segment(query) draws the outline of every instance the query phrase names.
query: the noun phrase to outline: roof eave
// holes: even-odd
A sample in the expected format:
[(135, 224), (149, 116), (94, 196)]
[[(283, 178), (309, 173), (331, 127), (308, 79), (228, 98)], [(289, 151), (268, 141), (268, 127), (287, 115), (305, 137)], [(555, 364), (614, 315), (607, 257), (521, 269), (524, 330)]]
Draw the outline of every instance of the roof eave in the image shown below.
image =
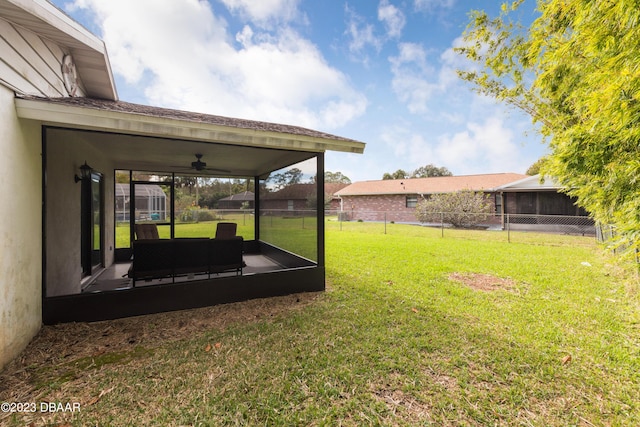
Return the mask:
[(45, 125), (100, 131), (198, 141), (204, 141), (234, 145), (285, 149), (297, 151), (323, 152), (328, 150), (363, 154), (365, 143), (349, 140), (335, 140), (327, 138), (242, 128), (185, 120), (115, 111), (108, 111), (64, 104), (57, 104), (35, 99), (15, 98), (17, 115), (21, 118), (41, 121)]

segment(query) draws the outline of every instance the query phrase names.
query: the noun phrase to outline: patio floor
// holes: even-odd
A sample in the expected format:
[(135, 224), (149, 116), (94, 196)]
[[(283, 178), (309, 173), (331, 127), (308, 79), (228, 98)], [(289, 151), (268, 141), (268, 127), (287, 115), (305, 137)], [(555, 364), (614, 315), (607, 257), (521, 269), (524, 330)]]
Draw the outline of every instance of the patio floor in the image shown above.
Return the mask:
[[(116, 263), (103, 271), (93, 282), (83, 289), (83, 293), (93, 293), (97, 292), (132, 289), (133, 281), (126, 276), (131, 264), (127, 263)], [(243, 258), (247, 266), (243, 269), (243, 276), (257, 274), (285, 269), (282, 265), (263, 255), (251, 254), (245, 254)], [(150, 280), (136, 280), (136, 287), (151, 286), (153, 285), (174, 283), (174, 279), (169, 277), (165, 278)], [(175, 283), (185, 282), (208, 279), (210, 277), (205, 274), (194, 274), (196, 275), (175, 276)], [(210, 276), (211, 278), (236, 276), (236, 272), (227, 272)]]

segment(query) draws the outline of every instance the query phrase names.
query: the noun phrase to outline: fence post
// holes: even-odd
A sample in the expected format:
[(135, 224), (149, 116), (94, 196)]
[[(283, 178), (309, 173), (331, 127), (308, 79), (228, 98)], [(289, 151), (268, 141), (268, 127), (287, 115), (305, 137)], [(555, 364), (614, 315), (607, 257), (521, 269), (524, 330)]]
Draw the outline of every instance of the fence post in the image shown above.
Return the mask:
[(508, 214), (506, 215), (507, 229), (508, 239), (508, 243), (511, 243), (510, 238), (510, 214)]
[(441, 237), (444, 237), (444, 212), (441, 212)]

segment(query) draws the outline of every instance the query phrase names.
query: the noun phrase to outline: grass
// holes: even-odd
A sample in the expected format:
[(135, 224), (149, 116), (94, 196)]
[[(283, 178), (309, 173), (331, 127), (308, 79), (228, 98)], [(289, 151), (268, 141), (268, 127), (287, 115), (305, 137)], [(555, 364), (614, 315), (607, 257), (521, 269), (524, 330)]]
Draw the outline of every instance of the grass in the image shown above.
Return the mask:
[[(316, 218), (303, 217), (261, 216), (261, 240), (269, 243), (312, 260), (317, 261)], [(203, 221), (205, 222), (175, 223), (175, 237), (199, 237), (214, 238), (218, 221)], [(246, 240), (255, 240), (254, 217), (247, 214), (227, 214), (219, 221), (234, 222), (238, 225), (237, 234), (241, 236)], [(130, 246), (130, 228), (128, 223), (117, 223), (116, 228), (116, 248), (126, 248)], [(165, 239), (170, 238), (170, 226), (161, 224), (158, 228), (159, 237)]]
[[(206, 328), (185, 339), (155, 343), (100, 358), (81, 373), (88, 360), (39, 367), (33, 395), (24, 398), (67, 402), (87, 396), (101, 396), (74, 414), (48, 414), (43, 420), (50, 425), (129, 425), (132, 418), (141, 425), (258, 425), (281, 426), (301, 425), (460, 426), (602, 426), (640, 426), (640, 303), (637, 273), (619, 266), (589, 238), (526, 234), (509, 244), (501, 233), (476, 232), (440, 237), (440, 230), (394, 224), (382, 235), (379, 224), (358, 223), (339, 231), (339, 224), (327, 223), (327, 291), (306, 307), (249, 322), (238, 322), (223, 328)], [(488, 292), (451, 279), (452, 273), (485, 275), (509, 280), (512, 286)], [(9, 426), (43, 418), (13, 416), (5, 419)], [(75, 368), (73, 379), (68, 378), (69, 365)]]
[[(218, 221), (199, 222), (185, 223), (177, 222), (175, 233), (176, 237), (203, 237), (214, 238)], [(234, 222), (238, 225), (237, 234), (242, 236), (247, 240), (253, 240), (255, 235), (253, 219), (253, 216), (246, 214), (227, 214), (219, 221), (228, 222)], [(130, 246), (130, 230), (129, 223), (120, 223), (116, 224), (115, 234), (116, 244), (116, 248), (126, 248)], [(170, 227), (167, 225), (159, 225), (158, 230), (160, 238), (170, 238)]]

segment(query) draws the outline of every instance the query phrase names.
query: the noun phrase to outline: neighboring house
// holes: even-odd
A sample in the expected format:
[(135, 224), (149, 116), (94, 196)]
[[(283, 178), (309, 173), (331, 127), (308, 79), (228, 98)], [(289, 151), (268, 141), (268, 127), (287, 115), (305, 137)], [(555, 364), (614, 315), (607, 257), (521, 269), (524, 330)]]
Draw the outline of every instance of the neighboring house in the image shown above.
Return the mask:
[(217, 209), (253, 209), (255, 204), (255, 194), (250, 191), (246, 191), (241, 193), (235, 194), (218, 200), (217, 205)]
[[(324, 152), (328, 150), (363, 153), (364, 143), (300, 127), (187, 112), (119, 102), (105, 44), (46, 0), (0, 0), (0, 162), (1, 200), (5, 201), (0, 209), (0, 368), (24, 349), (43, 323), (95, 320), (180, 309), (290, 293), (325, 289), (324, 242), (324, 222), (319, 219), (314, 232), (305, 235), (314, 250), (312, 256), (299, 257), (288, 247), (279, 248), (261, 235), (259, 209), (255, 209), (255, 239), (244, 242), (245, 254), (278, 258), (279, 271), (193, 281), (186, 286), (177, 282), (154, 286), (115, 288), (108, 291), (84, 292), (99, 276), (122, 260), (130, 262), (132, 247), (119, 247), (116, 238), (116, 187), (114, 170), (129, 172), (130, 192), (148, 184), (161, 185), (173, 202), (176, 173), (219, 176), (221, 171), (228, 171), (228, 177), (253, 179), (257, 189), (273, 171), (300, 164), (315, 164), (317, 176), (324, 176)], [(162, 172), (163, 182), (139, 182), (139, 171)], [(129, 209), (129, 227), (132, 240), (136, 209), (134, 197)], [(165, 225), (174, 237), (175, 223), (171, 216)], [(321, 184), (314, 189), (320, 199), (325, 192)], [(317, 211), (318, 219), (323, 217), (322, 209)]]
[[(317, 200), (314, 189), (316, 184), (309, 183), (307, 184), (295, 184), (287, 186), (275, 192), (265, 192), (263, 199), (263, 208), (267, 210), (278, 211), (301, 211), (308, 210), (314, 206)], [(334, 210), (339, 208), (339, 200), (335, 197), (335, 193), (348, 186), (348, 184), (336, 183), (326, 183), (324, 186), (324, 202), (329, 201), (328, 209)]]
[(340, 200), (344, 219), (372, 221), (389, 221), (415, 223), (417, 219), (415, 215), (415, 209), (418, 202), (422, 199), (434, 194), (449, 193), (464, 190), (470, 190), (487, 194), (497, 213), (501, 210), (501, 203), (499, 189), (503, 185), (523, 179), (526, 175), (511, 173), (490, 174), (420, 178), (393, 180), (381, 180), (356, 182), (339, 191), (335, 194)]

